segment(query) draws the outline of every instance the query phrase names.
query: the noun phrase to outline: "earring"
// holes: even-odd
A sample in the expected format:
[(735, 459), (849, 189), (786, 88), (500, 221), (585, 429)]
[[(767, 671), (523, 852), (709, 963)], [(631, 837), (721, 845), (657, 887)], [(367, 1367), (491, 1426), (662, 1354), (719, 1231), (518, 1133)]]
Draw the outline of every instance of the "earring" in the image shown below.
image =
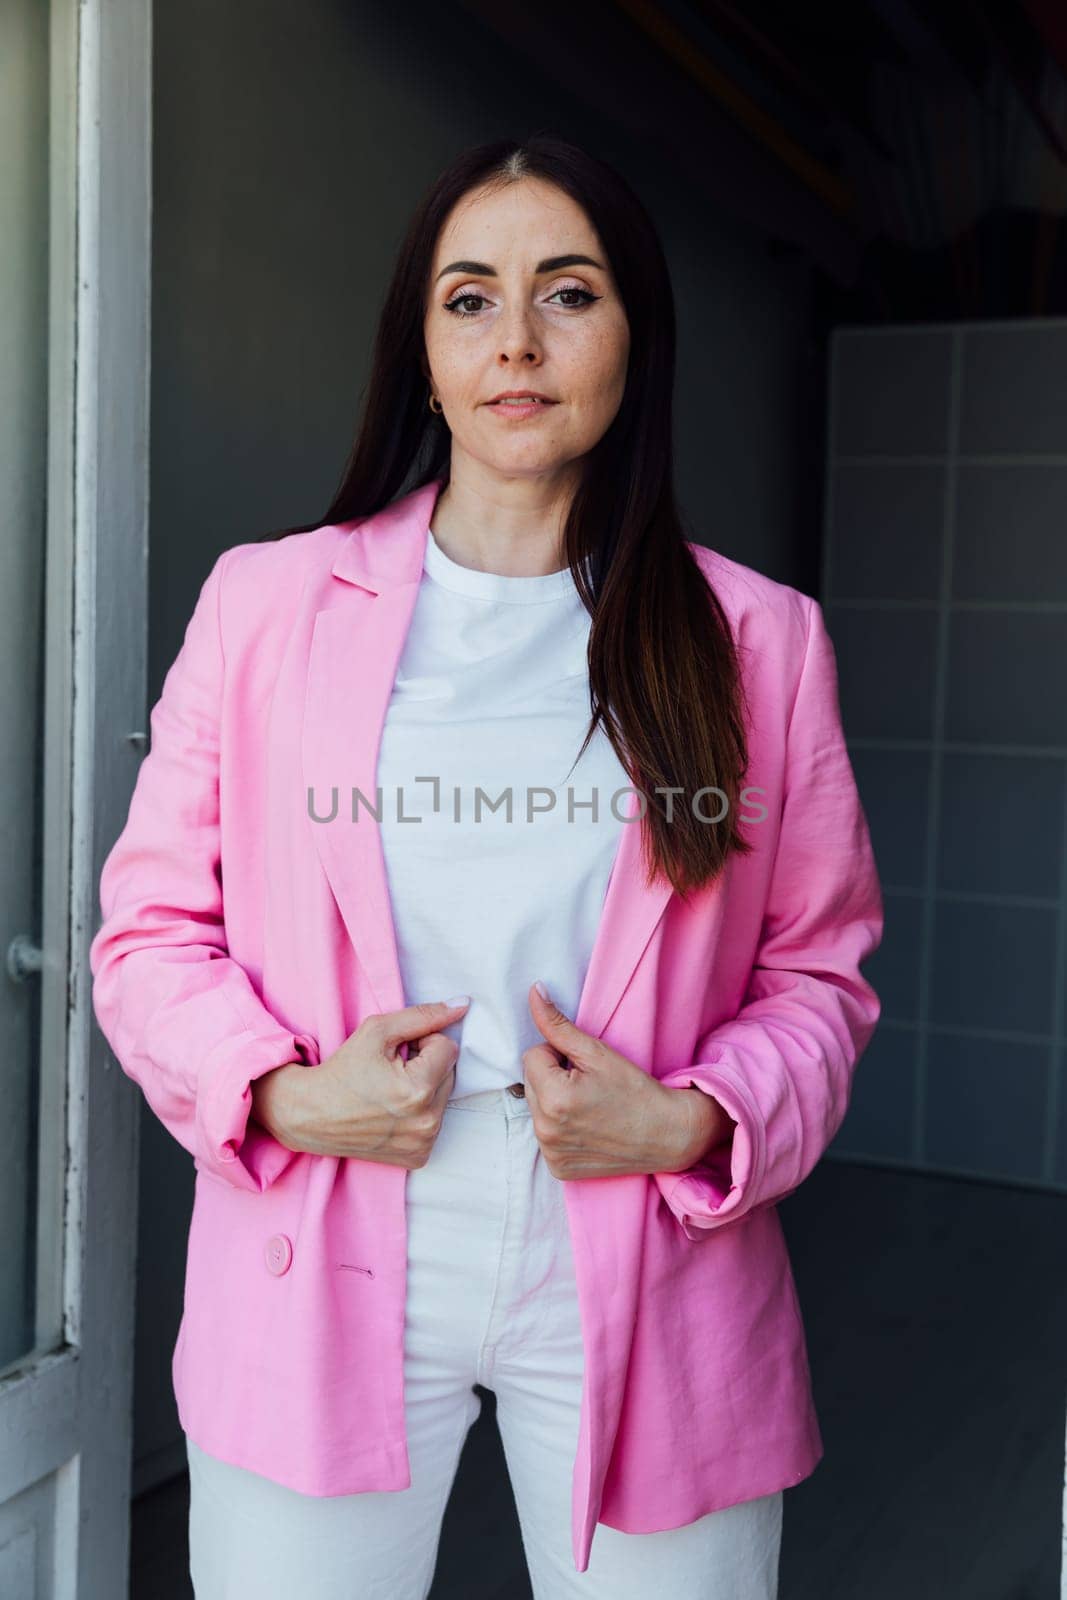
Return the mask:
[(431, 391), (429, 397), (429, 408), (436, 414), (442, 414), (443, 408), (437, 396)]

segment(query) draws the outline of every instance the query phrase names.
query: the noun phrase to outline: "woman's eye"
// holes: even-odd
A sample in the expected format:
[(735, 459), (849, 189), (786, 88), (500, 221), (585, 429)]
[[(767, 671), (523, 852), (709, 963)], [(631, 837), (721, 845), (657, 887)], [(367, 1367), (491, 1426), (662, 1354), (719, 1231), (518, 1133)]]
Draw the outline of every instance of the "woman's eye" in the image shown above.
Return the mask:
[(460, 316), (469, 316), (476, 313), (459, 309), (470, 301), (483, 301), (484, 297), (475, 293), (469, 293), (459, 296), (444, 304), (444, 309)]
[[(477, 315), (477, 310), (461, 309), (473, 302), (484, 302), (485, 297), (475, 292), (469, 292), (458, 296), (444, 304), (444, 309), (460, 317), (467, 317)], [(591, 303), (600, 298), (589, 291), (578, 286), (565, 286), (553, 292), (552, 299), (559, 295), (579, 297), (578, 303), (572, 302), (563, 308), (567, 309), (578, 309), (583, 305)]]
[(598, 297), (586, 289), (576, 286), (568, 286), (554, 292), (553, 299), (555, 294), (574, 295), (581, 297), (579, 304), (586, 304), (595, 301)]

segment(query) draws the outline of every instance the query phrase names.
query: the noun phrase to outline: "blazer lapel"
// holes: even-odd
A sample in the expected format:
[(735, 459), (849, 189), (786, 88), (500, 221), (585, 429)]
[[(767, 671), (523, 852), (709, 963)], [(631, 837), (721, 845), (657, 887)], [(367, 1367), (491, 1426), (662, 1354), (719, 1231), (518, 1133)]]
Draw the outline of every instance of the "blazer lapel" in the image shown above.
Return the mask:
[[(397, 952), (395, 927), (379, 824), (368, 807), (378, 809), (377, 768), (379, 746), (398, 665), (414, 613), (429, 528), (441, 481), (434, 480), (352, 527), (332, 566), (330, 603), (316, 613), (309, 652), (302, 736), (303, 779), (309, 807), (309, 823), (322, 867), (380, 1012), (396, 1010), (424, 996), (405, 997)], [(638, 794), (632, 792), (611, 875), (574, 1022), (597, 1037), (608, 1023), (672, 895), (670, 884), (660, 875), (651, 886), (645, 883)], [(352, 821), (352, 789), (366, 797)], [(382, 805), (394, 803), (383, 791)]]

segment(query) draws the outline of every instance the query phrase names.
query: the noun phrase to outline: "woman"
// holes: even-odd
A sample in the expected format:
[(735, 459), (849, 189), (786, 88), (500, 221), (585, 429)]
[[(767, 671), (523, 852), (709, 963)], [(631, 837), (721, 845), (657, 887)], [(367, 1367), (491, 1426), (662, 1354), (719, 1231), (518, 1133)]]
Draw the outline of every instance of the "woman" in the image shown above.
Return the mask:
[(411, 221), (381, 319), (365, 417), (338, 495), (323, 523), (224, 551), (209, 574), (158, 703), (126, 826), (105, 864), (92, 964), (96, 1015), (119, 1061), (198, 1169), (174, 1385), (190, 1457), (190, 1564), (198, 1600), (241, 1594), (424, 1598), (431, 1584), (441, 1520), (481, 1384), (491, 1387), (537, 1600), (576, 1596), (764, 1600), (776, 1594), (783, 1489), (809, 1475), (822, 1453), (792, 1273), (775, 1204), (811, 1171), (845, 1116), (853, 1070), (880, 1012), (860, 966), (882, 934), (875, 861), (840, 727), (833, 651), (816, 602), (685, 538), (672, 491), (673, 308), (668, 272), (650, 219), (618, 174), (567, 143), (539, 137), (467, 151), (436, 183)]

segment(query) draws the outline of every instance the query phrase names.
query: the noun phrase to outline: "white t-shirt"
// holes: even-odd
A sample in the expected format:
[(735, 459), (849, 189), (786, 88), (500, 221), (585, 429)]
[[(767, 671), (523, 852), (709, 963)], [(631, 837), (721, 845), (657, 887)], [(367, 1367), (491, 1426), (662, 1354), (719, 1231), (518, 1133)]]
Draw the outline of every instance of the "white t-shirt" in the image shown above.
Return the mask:
[(538, 576), (505, 576), (464, 567), (447, 556), (429, 531), (420, 587), (385, 720), (377, 763), (382, 802), (381, 833), (406, 1003), (472, 995), (464, 1018), (445, 1029), (460, 1044), (454, 1095), (504, 1087), (523, 1078), (522, 1052), (543, 1039), (528, 1008), (527, 990), (539, 978), (568, 1017), (575, 1015), (618, 845), (631, 800), (630, 779), (600, 727), (577, 765), (573, 765), (590, 717), (586, 653), (590, 622), (568, 569)]

